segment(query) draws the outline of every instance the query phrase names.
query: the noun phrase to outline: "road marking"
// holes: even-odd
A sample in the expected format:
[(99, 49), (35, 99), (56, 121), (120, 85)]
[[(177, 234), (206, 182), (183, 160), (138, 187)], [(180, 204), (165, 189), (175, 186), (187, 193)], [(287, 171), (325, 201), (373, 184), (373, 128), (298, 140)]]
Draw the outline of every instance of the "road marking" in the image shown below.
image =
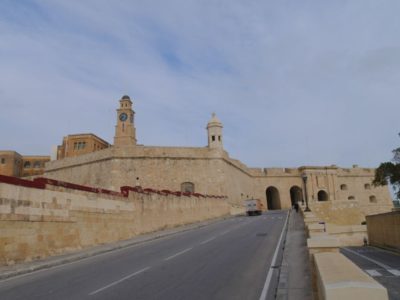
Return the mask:
[(146, 267), (136, 272), (124, 277), (101, 288), (90, 293), (89, 296), (94, 295), (108, 288), (118, 284), (128, 279), (146, 271), (150, 269), (152, 267)]
[(205, 244), (215, 239), (217, 237), (213, 237), (211, 238), (210, 238), (200, 243), (201, 244)]
[(221, 233), (220, 234), (220, 235), (224, 235), (230, 232), (232, 230), (228, 230), (224, 231)]
[(361, 254), (356, 251), (354, 251), (350, 249), (346, 248), (341, 248), (344, 250), (359, 256), (374, 263), (374, 264), (378, 265), (383, 268), (387, 270), (389, 272), (395, 275), (394, 273), (399, 272), (398, 274), (400, 274), (400, 273), (400, 272), (387, 265), (373, 259)]
[(192, 247), (190, 248), (188, 248), (175, 254), (164, 259), (166, 261), (170, 260), (176, 257), (189, 251), (193, 249)]
[(278, 242), (275, 250), (267, 276), (262, 292), (261, 297), (260, 295), (260, 300), (266, 300), (268, 290), (271, 282), (273, 270), (273, 266), (275, 266), (277, 257), (283, 236), (288, 222), (289, 213), (287, 213), (285, 222)]
[(378, 277), (383, 275), (376, 270), (370, 269), (372, 270), (365, 270), (365, 272), (367, 272), (370, 276), (374, 277)]
[(395, 276), (400, 276), (400, 271), (395, 269), (388, 269), (386, 270)]

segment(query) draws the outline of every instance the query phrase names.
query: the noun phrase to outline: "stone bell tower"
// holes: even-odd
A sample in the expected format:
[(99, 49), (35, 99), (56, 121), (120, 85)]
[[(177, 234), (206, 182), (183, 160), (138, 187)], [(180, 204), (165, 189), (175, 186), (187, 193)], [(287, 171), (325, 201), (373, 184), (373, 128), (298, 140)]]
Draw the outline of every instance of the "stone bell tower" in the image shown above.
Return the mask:
[(208, 146), (209, 148), (218, 149), (223, 149), (222, 134), (222, 128), (223, 128), (222, 124), (218, 118), (217, 118), (215, 113), (213, 113), (212, 116), (211, 120), (209, 121), (207, 125), (208, 137)]
[(136, 130), (134, 126), (134, 115), (135, 113), (132, 108), (132, 102), (129, 96), (125, 95), (119, 100), (121, 106), (117, 110), (117, 124), (115, 127), (114, 146), (129, 146), (136, 145)]

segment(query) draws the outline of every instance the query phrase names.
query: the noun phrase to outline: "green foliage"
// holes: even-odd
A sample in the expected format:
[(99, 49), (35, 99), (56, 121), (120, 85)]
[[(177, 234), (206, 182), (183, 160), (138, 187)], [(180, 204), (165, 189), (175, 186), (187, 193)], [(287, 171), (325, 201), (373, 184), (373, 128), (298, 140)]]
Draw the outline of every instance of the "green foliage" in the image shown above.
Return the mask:
[(393, 150), (393, 158), (392, 162), (387, 162), (381, 163), (379, 167), (375, 170), (375, 177), (372, 183), (376, 186), (386, 185), (389, 183), (395, 188), (396, 194), (397, 199), (400, 199), (400, 148), (398, 148)]

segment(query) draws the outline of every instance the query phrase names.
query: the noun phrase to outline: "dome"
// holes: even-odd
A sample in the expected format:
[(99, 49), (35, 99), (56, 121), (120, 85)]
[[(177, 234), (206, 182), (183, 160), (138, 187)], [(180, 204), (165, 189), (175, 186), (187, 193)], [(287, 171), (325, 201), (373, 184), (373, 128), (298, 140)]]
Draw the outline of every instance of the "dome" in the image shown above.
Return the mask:
[(124, 97), (123, 95), (121, 99), (124, 100), (130, 100), (130, 97), (128, 95), (124, 95)]
[(212, 117), (208, 123), (208, 124), (215, 123), (221, 124), (221, 122), (217, 117), (215, 113), (212, 113)]

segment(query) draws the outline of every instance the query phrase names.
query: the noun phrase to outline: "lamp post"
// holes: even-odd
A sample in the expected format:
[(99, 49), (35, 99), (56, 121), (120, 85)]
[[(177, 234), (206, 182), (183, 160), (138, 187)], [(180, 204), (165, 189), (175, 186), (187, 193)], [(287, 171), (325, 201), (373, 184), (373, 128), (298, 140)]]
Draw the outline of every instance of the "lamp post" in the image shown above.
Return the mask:
[(306, 207), (304, 211), (307, 212), (311, 211), (308, 205), (308, 201), (307, 186), (307, 176), (304, 172), (301, 176), (303, 180), (304, 184), (305, 198), (306, 203)]

